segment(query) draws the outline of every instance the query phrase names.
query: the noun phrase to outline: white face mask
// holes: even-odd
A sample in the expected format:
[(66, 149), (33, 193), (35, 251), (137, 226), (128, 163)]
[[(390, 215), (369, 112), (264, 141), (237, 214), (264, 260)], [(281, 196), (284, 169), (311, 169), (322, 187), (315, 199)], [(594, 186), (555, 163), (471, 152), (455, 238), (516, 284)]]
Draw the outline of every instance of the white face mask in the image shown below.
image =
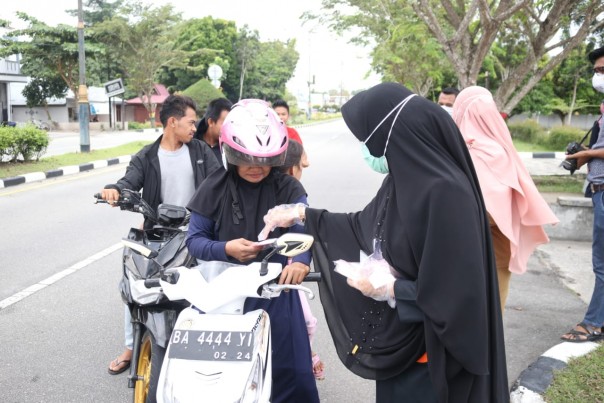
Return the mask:
[(604, 74), (601, 74), (595, 73), (592, 78), (592, 84), (594, 89), (599, 92), (604, 93)]
[(453, 112), (453, 108), (449, 106), (443, 105), (440, 106), (451, 116), (452, 116)]

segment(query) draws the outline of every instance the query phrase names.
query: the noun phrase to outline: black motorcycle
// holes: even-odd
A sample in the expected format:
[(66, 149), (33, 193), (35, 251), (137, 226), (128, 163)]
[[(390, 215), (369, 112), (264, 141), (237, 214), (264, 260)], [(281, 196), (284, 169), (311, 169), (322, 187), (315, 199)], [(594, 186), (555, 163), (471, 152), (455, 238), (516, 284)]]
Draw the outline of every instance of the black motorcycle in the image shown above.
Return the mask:
[[(132, 362), (128, 379), (128, 387), (134, 388), (134, 403), (155, 403), (157, 383), (165, 353), (176, 319), (181, 310), (188, 306), (187, 301), (171, 301), (166, 298), (158, 284), (164, 268), (184, 266), (191, 267), (196, 264), (195, 258), (190, 255), (185, 244), (186, 230), (190, 216), (185, 208), (161, 203), (155, 212), (142, 198), (140, 193), (124, 189), (116, 203), (122, 210), (140, 213), (154, 224), (152, 229), (131, 228), (125, 240), (141, 244), (154, 251), (153, 256), (147, 256), (137, 252), (130, 247), (124, 247), (122, 260), (123, 276), (120, 282), (120, 290), (122, 298), (131, 311), (134, 338)], [(96, 203), (106, 203), (99, 194), (95, 194)]]

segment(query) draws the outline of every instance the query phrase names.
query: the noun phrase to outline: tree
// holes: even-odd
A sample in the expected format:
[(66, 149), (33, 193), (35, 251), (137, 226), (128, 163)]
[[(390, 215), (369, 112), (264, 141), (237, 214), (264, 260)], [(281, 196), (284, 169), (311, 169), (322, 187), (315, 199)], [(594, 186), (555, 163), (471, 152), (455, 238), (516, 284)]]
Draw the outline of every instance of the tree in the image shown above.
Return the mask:
[(244, 84), (242, 87), (242, 98), (255, 98), (267, 100), (272, 100), (284, 97), (286, 83), (290, 80), (292, 76), (299, 58), (299, 54), (295, 49), (295, 40), (290, 40), (285, 43), (280, 41), (260, 42), (258, 45), (258, 52), (250, 63), (249, 61), (246, 68), (247, 74)]
[(26, 99), (26, 105), (30, 108), (37, 106), (43, 106), (49, 121), (52, 121), (50, 113), (48, 109), (48, 99), (53, 97), (58, 98), (65, 97), (68, 88), (63, 80), (57, 76), (53, 78), (33, 78), (24, 88), (22, 92), (23, 95)]
[(186, 22), (174, 42), (175, 48), (196, 53), (189, 58), (188, 64), (183, 68), (163, 68), (159, 78), (162, 83), (177, 90), (183, 90), (203, 78), (207, 78), (207, 70), (210, 64), (218, 64), (224, 72), (222, 82), (230, 74), (229, 70), (235, 58), (234, 44), (236, 43), (238, 34), (235, 22), (212, 18), (208, 16), (201, 19), (191, 19)]
[[(89, 27), (110, 19), (117, 15), (119, 10), (126, 0), (116, 0), (112, 1), (104, 0), (89, 0), (84, 2), (83, 3), (83, 19), (85, 26)], [(66, 13), (75, 17), (78, 17), (78, 9), (70, 9), (65, 11)]]
[[(6, 38), (0, 38), (0, 56), (7, 56), (15, 54), (21, 54), (21, 69), (24, 74), (36, 78), (51, 81), (59, 77), (73, 93), (77, 103), (79, 80), (78, 47), (77, 31), (75, 27), (61, 24), (56, 27), (52, 27), (22, 12), (17, 12), (18, 17), (29, 24), (27, 28), (11, 31), (6, 34)], [(91, 40), (91, 36), (87, 34), (85, 48), (87, 58), (93, 60), (100, 52), (98, 45)], [(99, 80), (93, 76), (86, 76), (93, 82)]]
[[(83, 2), (83, 19), (86, 29), (94, 40), (98, 41), (99, 51), (96, 58), (86, 60), (87, 71), (92, 72), (94, 76), (99, 78), (100, 82), (109, 81), (123, 76), (122, 64), (117, 55), (111, 54), (107, 47), (103, 42), (103, 38), (102, 33), (95, 32), (95, 27), (103, 22), (111, 19), (117, 16), (126, 0), (116, 0), (112, 1), (104, 0), (89, 0)], [(67, 14), (77, 17), (79, 13), (77, 9), (66, 10)]]
[[(311, 15), (306, 16), (330, 21), (332, 29), (339, 30), (351, 24), (361, 28), (365, 34), (372, 34), (373, 30), (367, 27), (379, 18), (370, 18), (366, 25), (362, 16), (368, 14), (381, 17), (383, 23), (404, 31), (415, 27), (414, 23), (418, 16), (437, 41), (456, 74), (462, 88), (477, 83), (492, 48), (498, 38), (516, 38), (513, 42), (514, 55), (519, 55), (513, 63), (504, 65), (505, 79), (501, 80), (494, 97), (501, 110), (509, 113), (538, 82), (591, 34), (604, 26), (604, 3), (600, 0), (494, 0), (489, 2), (482, 0), (469, 0), (452, 2), (448, 0), (416, 0), (411, 3), (414, 13), (408, 12), (407, 1), (400, 0), (389, 3), (390, 7), (385, 6), (384, 2), (372, 0), (322, 0), (323, 8), (329, 10), (329, 16), (318, 17)], [(406, 59), (424, 58), (423, 52), (400, 56)], [(563, 31), (573, 35), (562, 36)]]
[(178, 37), (181, 18), (180, 13), (175, 13), (171, 5), (165, 5), (157, 8), (137, 2), (132, 2), (122, 7), (116, 16), (99, 24), (95, 28), (97, 36), (102, 38), (110, 53), (121, 60), (127, 86), (135, 90), (149, 114), (149, 120), (154, 128), (154, 114), (156, 105), (152, 102), (157, 76), (164, 67), (179, 68), (185, 68), (188, 64), (191, 53), (177, 48), (173, 38)]

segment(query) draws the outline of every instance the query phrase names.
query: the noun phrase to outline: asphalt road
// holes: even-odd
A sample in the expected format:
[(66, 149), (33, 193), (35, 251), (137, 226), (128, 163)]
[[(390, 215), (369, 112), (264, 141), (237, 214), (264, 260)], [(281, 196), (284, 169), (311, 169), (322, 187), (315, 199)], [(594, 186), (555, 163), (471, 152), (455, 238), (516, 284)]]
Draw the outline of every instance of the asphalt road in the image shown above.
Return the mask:
[[(92, 195), (121, 176), (125, 170), (125, 165), (116, 166), (0, 190), (0, 211), (3, 227), (0, 243), (1, 267), (0, 302), (13, 298), (19, 300), (0, 309), (0, 388), (3, 402), (129, 402), (132, 393), (127, 387), (126, 373), (113, 377), (106, 373), (107, 364), (123, 349), (123, 308), (117, 289), (120, 273), (120, 250), (117, 244), (131, 226), (138, 226), (141, 216), (102, 205), (94, 205)], [(559, 335), (583, 313), (584, 305), (579, 298), (562, 285), (557, 275), (535, 256), (530, 261), (529, 272), (523, 276), (513, 276), (505, 318), (506, 346), (510, 383), (545, 350), (556, 343)], [(310, 205), (338, 212), (357, 211), (373, 197), (383, 178), (369, 169), (362, 161), (358, 143), (340, 121), (300, 129), (311, 164), (304, 172), (302, 182), (307, 189)], [(319, 321), (314, 347), (326, 364), (326, 379), (318, 383), (322, 402), (370, 402), (374, 400), (374, 382), (357, 377), (346, 370), (336, 356), (317, 297), (310, 303)], [(23, 289), (33, 293), (21, 300)]]

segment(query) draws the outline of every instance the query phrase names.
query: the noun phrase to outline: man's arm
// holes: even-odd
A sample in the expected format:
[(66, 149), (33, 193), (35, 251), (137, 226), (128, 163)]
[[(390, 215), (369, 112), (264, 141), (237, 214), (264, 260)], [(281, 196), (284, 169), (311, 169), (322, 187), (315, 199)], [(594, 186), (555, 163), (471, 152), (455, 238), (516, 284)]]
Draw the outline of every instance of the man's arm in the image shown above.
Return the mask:
[(599, 148), (597, 149), (588, 149), (581, 151), (571, 155), (567, 155), (565, 159), (577, 159), (577, 167), (579, 168), (589, 161), (594, 158), (600, 158), (604, 159), (604, 148)]

